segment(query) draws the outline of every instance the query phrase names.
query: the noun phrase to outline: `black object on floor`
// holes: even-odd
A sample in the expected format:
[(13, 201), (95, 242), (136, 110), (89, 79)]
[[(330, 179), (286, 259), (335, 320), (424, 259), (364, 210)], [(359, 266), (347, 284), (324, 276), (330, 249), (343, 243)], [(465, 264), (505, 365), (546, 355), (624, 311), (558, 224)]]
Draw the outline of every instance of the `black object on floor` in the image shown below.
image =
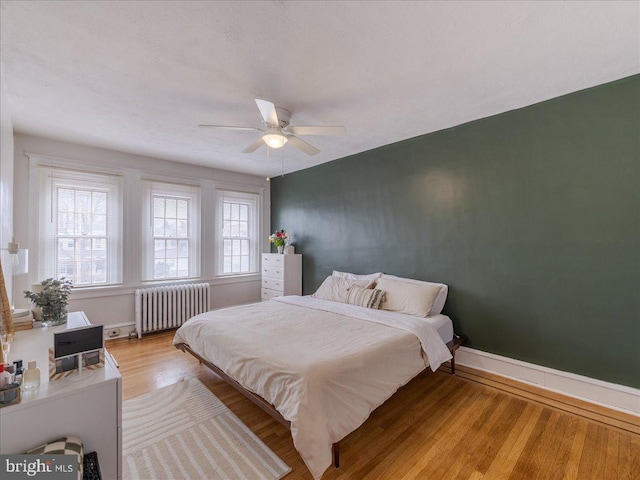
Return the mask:
[(97, 454), (96, 452), (92, 452), (84, 455), (83, 466), (83, 480), (102, 480)]

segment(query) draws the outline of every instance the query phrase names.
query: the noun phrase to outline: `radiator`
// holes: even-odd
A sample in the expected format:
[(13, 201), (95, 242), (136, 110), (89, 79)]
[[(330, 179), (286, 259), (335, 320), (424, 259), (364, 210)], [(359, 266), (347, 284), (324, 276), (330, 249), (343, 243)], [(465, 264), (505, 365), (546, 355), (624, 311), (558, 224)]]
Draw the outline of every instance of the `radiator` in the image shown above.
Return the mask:
[(209, 310), (209, 283), (199, 283), (175, 286), (135, 289), (135, 325), (138, 338), (141, 338), (141, 334), (179, 327), (191, 317)]

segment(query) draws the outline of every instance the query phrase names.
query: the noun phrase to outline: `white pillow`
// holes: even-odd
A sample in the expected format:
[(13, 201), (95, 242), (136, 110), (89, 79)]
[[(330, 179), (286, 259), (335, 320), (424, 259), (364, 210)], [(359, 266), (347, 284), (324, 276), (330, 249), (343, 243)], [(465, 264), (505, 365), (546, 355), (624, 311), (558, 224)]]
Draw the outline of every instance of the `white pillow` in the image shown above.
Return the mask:
[(376, 288), (385, 292), (385, 298), (380, 307), (380, 309), (398, 312), (421, 317), (428, 317), (431, 313), (432, 307), (440, 289), (438, 286), (429, 285), (424, 282), (420, 283), (414, 283), (390, 279), (383, 277), (377, 281)]
[(333, 277), (344, 278), (350, 281), (358, 280), (356, 281), (366, 280), (370, 282), (365, 288), (372, 288), (376, 280), (381, 277), (382, 273), (381, 272), (370, 274), (365, 275), (353, 274), (354, 273), (336, 271), (334, 270), (332, 274)]
[(368, 280), (349, 280), (345, 278), (330, 276), (329, 275), (314, 294), (310, 295), (313, 297), (342, 303), (347, 303), (348, 291), (349, 287), (356, 286), (366, 288), (369, 282)]
[(430, 312), (430, 316), (434, 316), (441, 313), (444, 307), (447, 298), (448, 292), (448, 287), (446, 284), (429, 282), (414, 279), (404, 278), (386, 274), (382, 273), (382, 278), (384, 278), (401, 281), (409, 283), (420, 284), (424, 284), (439, 287), (439, 292), (434, 302)]

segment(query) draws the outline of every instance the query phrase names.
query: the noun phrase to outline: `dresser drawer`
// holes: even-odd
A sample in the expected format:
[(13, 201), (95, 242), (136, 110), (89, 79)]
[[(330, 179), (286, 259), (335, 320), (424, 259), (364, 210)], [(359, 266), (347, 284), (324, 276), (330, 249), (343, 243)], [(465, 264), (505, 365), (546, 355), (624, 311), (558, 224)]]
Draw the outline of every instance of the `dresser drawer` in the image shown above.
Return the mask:
[(262, 288), (261, 299), (264, 301), (270, 300), (275, 297), (281, 296), (283, 295), (282, 291), (273, 290), (266, 288)]
[(262, 276), (262, 288), (280, 291), (282, 294), (284, 290), (284, 282), (281, 278), (277, 278)]
[(280, 266), (262, 265), (262, 276), (282, 280), (284, 277), (284, 266)]
[(262, 254), (262, 266), (278, 266), (283, 267), (285, 263), (285, 255), (279, 254)]

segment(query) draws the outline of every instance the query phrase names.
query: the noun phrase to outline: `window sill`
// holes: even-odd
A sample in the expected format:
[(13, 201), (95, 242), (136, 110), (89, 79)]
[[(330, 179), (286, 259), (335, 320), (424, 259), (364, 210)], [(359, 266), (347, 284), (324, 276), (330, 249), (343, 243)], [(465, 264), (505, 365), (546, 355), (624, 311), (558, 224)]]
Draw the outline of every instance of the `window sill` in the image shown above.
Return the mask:
[(187, 280), (159, 282), (144, 282), (139, 285), (114, 285), (99, 287), (86, 287), (74, 289), (69, 300), (79, 300), (104, 297), (128, 295), (134, 295), (137, 288), (148, 288), (180, 285), (191, 283), (209, 283), (210, 286), (241, 283), (258, 282), (262, 279), (260, 273), (252, 273), (252, 274), (215, 277), (211, 279), (207, 279), (195, 278)]

